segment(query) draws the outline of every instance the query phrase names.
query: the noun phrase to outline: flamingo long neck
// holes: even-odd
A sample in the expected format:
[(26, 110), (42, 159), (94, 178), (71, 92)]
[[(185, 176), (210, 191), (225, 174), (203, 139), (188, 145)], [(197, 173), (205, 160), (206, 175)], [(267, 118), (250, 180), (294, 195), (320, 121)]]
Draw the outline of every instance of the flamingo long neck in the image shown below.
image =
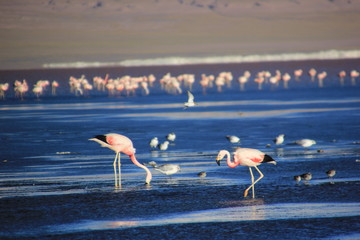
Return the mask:
[(143, 165), (138, 162), (135, 156), (135, 154), (132, 154), (128, 156), (130, 157), (130, 158), (133, 163), (137, 166), (144, 169), (147, 173), (146, 180), (146, 184), (150, 184), (151, 178), (152, 180), (152, 175), (150, 171), (147, 167)]
[(227, 158), (227, 165), (232, 168), (234, 168), (238, 166), (239, 165), (235, 162), (231, 161), (231, 155), (227, 150), (226, 154)]

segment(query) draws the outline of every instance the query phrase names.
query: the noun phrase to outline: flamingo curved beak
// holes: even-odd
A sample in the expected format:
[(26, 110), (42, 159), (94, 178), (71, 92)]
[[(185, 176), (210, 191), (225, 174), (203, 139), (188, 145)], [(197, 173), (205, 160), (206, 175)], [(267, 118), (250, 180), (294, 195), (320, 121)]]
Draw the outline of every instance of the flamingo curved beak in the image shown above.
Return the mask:
[(217, 165), (220, 166), (220, 163), (221, 159), (217, 158), (216, 161)]

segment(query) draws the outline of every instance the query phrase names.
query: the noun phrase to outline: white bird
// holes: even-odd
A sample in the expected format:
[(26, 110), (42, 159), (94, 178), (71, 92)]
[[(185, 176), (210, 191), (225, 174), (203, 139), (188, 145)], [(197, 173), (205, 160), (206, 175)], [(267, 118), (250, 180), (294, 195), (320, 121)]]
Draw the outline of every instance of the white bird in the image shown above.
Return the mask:
[(189, 107), (192, 107), (196, 105), (195, 101), (194, 103), (194, 98), (193, 94), (189, 91), (187, 91), (188, 97), (188, 101), (184, 103), (185, 109)]
[(151, 161), (147, 163), (144, 163), (144, 165), (154, 167), (154, 169), (157, 165), (155, 161)]
[(301, 176), (297, 175), (298, 176), (294, 176), (294, 179), (298, 184), (301, 180)]
[(226, 138), (227, 138), (229, 142), (234, 143), (239, 143), (240, 142), (240, 138), (236, 136), (232, 135), (227, 135)]
[(307, 139), (303, 139), (295, 141), (295, 144), (299, 145), (306, 148), (311, 146), (317, 143), (316, 142), (315, 140)]
[(335, 176), (336, 172), (336, 170), (334, 169), (330, 169), (332, 170), (328, 170), (326, 173), (329, 178), (333, 178)]
[(172, 133), (169, 133), (166, 137), (167, 140), (170, 141), (175, 141), (176, 137), (176, 135), (173, 131)]
[(204, 171), (202, 171), (197, 174), (200, 178), (203, 178), (207, 176), (207, 173)]
[(179, 165), (177, 164), (162, 164), (164, 165), (156, 166), (155, 165), (155, 170), (156, 170), (166, 175), (172, 175), (179, 172), (181, 170)]
[(151, 139), (149, 144), (151, 148), (156, 148), (158, 146), (159, 142), (157, 137), (155, 137)]
[(169, 141), (166, 141), (158, 145), (158, 148), (162, 151), (163, 151), (167, 150), (169, 145)]
[(305, 173), (301, 175), (300, 174), (301, 179), (306, 181), (310, 181), (312, 178), (312, 174), (310, 173)]
[(283, 134), (278, 135), (274, 140), (273, 138), (273, 142), (277, 145), (281, 145), (284, 141), (284, 136), (286, 135)]

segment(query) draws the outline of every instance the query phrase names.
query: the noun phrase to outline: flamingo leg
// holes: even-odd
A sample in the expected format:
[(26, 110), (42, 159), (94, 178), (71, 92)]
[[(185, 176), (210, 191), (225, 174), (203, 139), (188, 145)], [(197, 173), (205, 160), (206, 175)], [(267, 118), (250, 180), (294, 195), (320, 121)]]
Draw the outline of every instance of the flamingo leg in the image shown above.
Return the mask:
[(244, 197), (247, 197), (248, 193), (248, 192), (250, 189), (251, 187), (252, 189), (253, 194), (253, 198), (255, 197), (254, 194), (254, 175), (253, 175), (251, 167), (249, 167), (250, 174), (251, 176), (251, 180), (252, 184), (244, 191)]
[(120, 153), (119, 151), (118, 158), (118, 173), (119, 171), (118, 175), (119, 181), (118, 179), (119, 183), (118, 186), (121, 187), (121, 164), (120, 157)]
[[(248, 194), (249, 189), (253, 187), (254, 187), (255, 184), (264, 177), (264, 176), (260, 170), (255, 166), (254, 166), (257, 171), (259, 172), (260, 176), (256, 181), (251, 184), (253, 185), (251, 185), (246, 189), (244, 193), (244, 197), (246, 197)], [(253, 199), (254, 197), (254, 191), (253, 193)]]
[(117, 158), (119, 153), (116, 153), (116, 155), (113, 163), (114, 171), (115, 183), (115, 187), (118, 187), (117, 177), (116, 164)]
[(251, 173), (252, 187), (252, 198), (255, 198), (255, 194), (254, 183), (254, 175), (253, 175), (251, 167), (249, 167), (250, 175)]

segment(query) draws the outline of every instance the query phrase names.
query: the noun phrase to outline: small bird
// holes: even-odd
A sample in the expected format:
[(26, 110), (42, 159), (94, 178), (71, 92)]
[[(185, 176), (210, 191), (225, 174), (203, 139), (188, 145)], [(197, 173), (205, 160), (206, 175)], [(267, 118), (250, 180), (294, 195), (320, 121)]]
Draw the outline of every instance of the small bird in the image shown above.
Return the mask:
[(294, 176), (294, 179), (298, 184), (301, 180), (301, 176), (297, 175), (298, 176)]
[(334, 169), (330, 169), (332, 170), (328, 170), (326, 173), (329, 178), (333, 178), (335, 176), (336, 172), (336, 170)]
[(200, 171), (197, 175), (202, 178), (203, 178), (207, 176), (207, 173), (204, 171), (201, 172)]
[(312, 174), (310, 173), (305, 173), (301, 175), (300, 174), (301, 179), (306, 181), (310, 181), (312, 178)]
[(299, 145), (305, 148), (309, 147), (316, 144), (316, 141), (315, 140), (307, 139), (303, 139), (295, 141), (295, 144)]
[(227, 135), (226, 138), (231, 143), (240, 143), (240, 138), (236, 136), (232, 135)]
[(274, 140), (273, 138), (273, 142), (277, 145), (281, 145), (284, 141), (284, 136), (286, 135), (283, 134), (278, 135)]
[(155, 169), (156, 170), (166, 175), (172, 175), (179, 172), (181, 169), (179, 165), (177, 164), (162, 164), (164, 165), (156, 166)]
[(192, 107), (198, 104), (194, 102), (194, 98), (193, 94), (189, 91), (187, 91), (188, 97), (187, 103), (186, 101), (184, 104), (185, 108), (183, 109), (189, 108), (187, 107)]
[(156, 148), (158, 146), (159, 142), (157, 137), (155, 137), (151, 139), (149, 144), (151, 148)]
[(158, 145), (158, 148), (162, 151), (166, 151), (167, 150), (169, 145), (169, 141), (164, 141), (164, 142)]
[(176, 134), (174, 132), (170, 132), (172, 133), (167, 134), (166, 139), (169, 141), (173, 141), (171, 142), (175, 141), (176, 137)]
[(155, 161), (150, 161), (150, 162), (143, 164), (146, 165), (153, 167), (156, 167), (157, 165)]

